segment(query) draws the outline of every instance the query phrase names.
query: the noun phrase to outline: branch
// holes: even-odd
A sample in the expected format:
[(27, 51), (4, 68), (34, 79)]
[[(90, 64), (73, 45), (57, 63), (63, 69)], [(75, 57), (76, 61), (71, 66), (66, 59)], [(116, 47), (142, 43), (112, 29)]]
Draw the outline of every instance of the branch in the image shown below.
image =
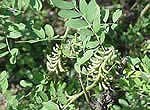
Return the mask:
[(141, 11), (140, 16), (141, 17), (149, 10), (150, 6), (150, 4), (147, 4), (143, 10)]

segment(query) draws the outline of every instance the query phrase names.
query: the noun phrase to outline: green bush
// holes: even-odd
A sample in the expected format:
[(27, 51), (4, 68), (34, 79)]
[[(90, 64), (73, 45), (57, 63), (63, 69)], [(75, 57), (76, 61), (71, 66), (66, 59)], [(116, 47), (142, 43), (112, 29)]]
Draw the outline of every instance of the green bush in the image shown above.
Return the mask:
[(148, 11), (150, 5), (148, 1), (146, 0), (142, 2), (135, 2), (131, 8), (131, 10), (136, 11), (139, 15), (134, 23), (130, 22), (126, 23), (127, 16), (126, 11), (131, 11), (123, 9), (122, 4), (115, 0), (112, 1), (112, 6), (99, 6), (95, 0), (76, 0), (65, 1), (63, 0), (2, 0), (0, 3), (0, 82), (0, 110), (80, 110), (132, 110), (150, 110), (150, 104), (150, 42), (149, 38), (150, 32), (150, 17)]

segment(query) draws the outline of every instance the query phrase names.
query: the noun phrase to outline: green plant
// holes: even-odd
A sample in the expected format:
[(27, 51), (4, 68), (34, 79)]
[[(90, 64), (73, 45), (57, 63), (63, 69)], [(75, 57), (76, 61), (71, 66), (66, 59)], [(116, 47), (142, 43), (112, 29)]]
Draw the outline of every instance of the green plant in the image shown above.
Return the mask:
[[(80, 0), (79, 3), (75, 0), (70, 1), (58, 0), (2, 0), (0, 3), (0, 58), (0, 62), (2, 65), (0, 69), (2, 71), (0, 75), (0, 92), (6, 101), (8, 110), (75, 110), (79, 109), (100, 110), (125, 110), (129, 109), (134, 110), (139, 109), (146, 110), (150, 109), (149, 104), (150, 98), (150, 86), (149, 79), (150, 71), (149, 40), (145, 40), (141, 33), (147, 33), (149, 32), (147, 27), (149, 23), (148, 17), (141, 17), (134, 26), (130, 25), (126, 33), (119, 28), (122, 23), (120, 18), (124, 17), (121, 9), (113, 9), (100, 7), (95, 0), (85, 1), (87, 0)], [(125, 41), (128, 47), (136, 46), (138, 41), (144, 43), (138, 46), (139, 47), (132, 52), (129, 52), (125, 54), (117, 49), (118, 44), (114, 40), (118, 37), (114, 37), (117, 31), (121, 31), (123, 37), (119, 38), (120, 42)], [(55, 9), (54, 13), (57, 12), (58, 16), (54, 15), (49, 19), (47, 19), (47, 13), (50, 13), (48, 7)], [(61, 26), (57, 27), (53, 22), (56, 20), (59, 24), (64, 23), (62, 34), (57, 31)], [(133, 35), (138, 35), (137, 39)], [(137, 42), (133, 42), (135, 38)], [(122, 54), (125, 56), (123, 59)]]

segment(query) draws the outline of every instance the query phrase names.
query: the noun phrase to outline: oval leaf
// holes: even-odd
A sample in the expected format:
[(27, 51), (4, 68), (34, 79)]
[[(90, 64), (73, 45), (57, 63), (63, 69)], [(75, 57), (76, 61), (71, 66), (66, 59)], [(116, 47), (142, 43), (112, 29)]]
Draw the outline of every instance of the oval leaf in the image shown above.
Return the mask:
[(7, 79), (8, 75), (6, 71), (3, 71), (0, 75), (0, 86), (3, 92), (7, 90), (8, 86), (8, 82)]
[(92, 49), (90, 48), (94, 48), (98, 46), (99, 44), (99, 42), (97, 41), (91, 41), (87, 43), (86, 46), (86, 47)]
[(123, 106), (126, 107), (130, 106), (129, 105), (127, 101), (123, 99), (119, 99), (119, 103)]
[(9, 60), (11, 64), (15, 64), (16, 62), (16, 56), (11, 56)]
[(16, 39), (22, 36), (20, 32), (18, 31), (12, 31), (12, 33), (11, 31), (7, 37), (9, 38)]
[(100, 27), (100, 15), (101, 17), (100, 13), (100, 9), (101, 8), (97, 7), (96, 15), (93, 22), (93, 30), (97, 33), (99, 31)]
[(70, 19), (68, 18), (73, 18), (80, 17), (82, 15), (77, 12), (73, 10), (61, 10), (62, 11), (59, 11), (58, 15), (61, 17), (66, 18)]
[(104, 22), (106, 23), (109, 17), (109, 9), (105, 9), (105, 15), (103, 19)]
[(92, 23), (97, 13), (97, 8), (98, 8), (97, 4), (95, 0), (91, 0), (87, 7), (86, 17), (89, 22)]
[(21, 80), (20, 83), (21, 86), (24, 87), (32, 87), (33, 84), (24, 80)]
[(6, 47), (7, 45), (4, 43), (0, 43), (0, 49), (2, 49)]
[(122, 10), (119, 9), (117, 10), (113, 13), (112, 19), (114, 23), (120, 18), (122, 14)]
[(85, 0), (80, 0), (79, 7), (82, 14), (86, 14), (87, 8), (87, 4)]
[(80, 73), (81, 71), (80, 65), (77, 63), (75, 63), (74, 68), (76, 71), (76, 72)]
[(103, 31), (100, 36), (100, 44), (102, 44), (104, 42), (105, 38), (105, 33)]
[(87, 50), (83, 55), (83, 57), (77, 60), (77, 62), (79, 65), (83, 64), (91, 58), (93, 54), (93, 50)]
[(20, 51), (16, 48), (12, 48), (14, 49), (10, 49), (12, 50), (10, 51), (13, 56), (17, 56), (19, 52)]
[(50, 38), (52, 38), (54, 35), (54, 31), (51, 25), (47, 24), (46, 24), (44, 28), (45, 30), (46, 35)]
[(32, 28), (34, 32), (39, 38), (44, 39), (45, 37), (45, 33), (42, 27), (40, 30), (39, 30), (32, 27)]
[(0, 58), (1, 58), (7, 55), (8, 53), (9, 55), (9, 51), (5, 51), (7, 52), (0, 53)]
[(47, 101), (49, 102), (43, 102), (43, 108), (40, 110), (59, 110), (59, 109), (58, 105), (51, 101)]
[(76, 29), (82, 29), (88, 26), (88, 25), (84, 20), (78, 19), (72, 19), (68, 20), (65, 24), (65, 26), (66, 26)]
[(74, 8), (74, 4), (71, 2), (69, 2), (61, 0), (51, 0), (53, 5), (61, 9), (73, 9)]

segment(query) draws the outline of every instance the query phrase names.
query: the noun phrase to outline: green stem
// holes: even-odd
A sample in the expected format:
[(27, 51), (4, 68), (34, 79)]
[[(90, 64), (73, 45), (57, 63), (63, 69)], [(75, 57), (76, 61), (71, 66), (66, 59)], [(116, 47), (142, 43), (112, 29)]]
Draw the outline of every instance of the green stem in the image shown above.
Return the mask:
[(67, 27), (65, 32), (62, 38), (65, 39), (66, 38), (69, 31), (69, 27)]
[(31, 43), (33, 41), (33, 43), (42, 42), (43, 41), (47, 41), (49, 39), (45, 38), (47, 39), (34, 40), (23, 41), (18, 41), (15, 43)]
[(87, 92), (83, 84), (82, 77), (81, 78), (81, 73), (79, 73), (79, 80), (82, 88), (84, 92), (85, 98), (88, 104), (89, 104), (89, 100), (88, 97)]
[(10, 47), (8, 41), (7, 36), (6, 39), (5, 39), (8, 50), (11, 55), (12, 55)]

